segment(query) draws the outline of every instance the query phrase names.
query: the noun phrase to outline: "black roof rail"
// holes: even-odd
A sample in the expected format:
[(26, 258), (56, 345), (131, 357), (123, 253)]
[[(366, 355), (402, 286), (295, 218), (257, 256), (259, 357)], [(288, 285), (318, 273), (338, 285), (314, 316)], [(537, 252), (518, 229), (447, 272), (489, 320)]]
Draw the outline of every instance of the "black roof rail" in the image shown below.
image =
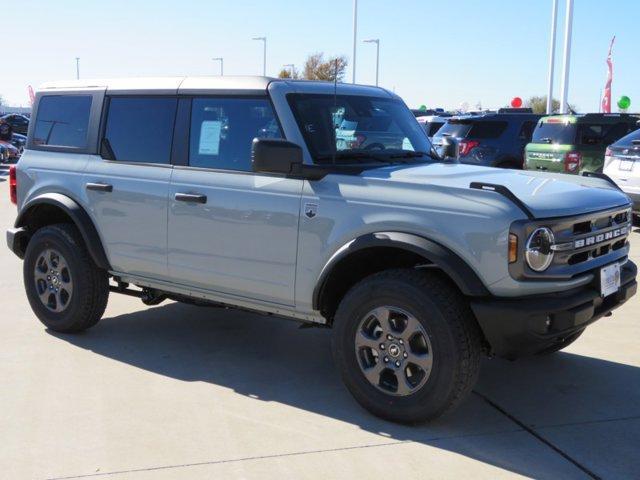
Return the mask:
[(503, 108), (499, 108), (497, 113), (527, 113), (532, 114), (534, 113), (532, 109), (533, 108), (525, 107), (516, 108), (508, 107), (510, 108), (505, 107)]
[(493, 191), (502, 195), (509, 199), (513, 203), (523, 211), (530, 220), (534, 220), (535, 216), (523, 202), (504, 185), (494, 184), (482, 182), (470, 182), (470, 188), (484, 190)]
[(581, 175), (581, 176), (588, 177), (599, 178), (604, 180), (608, 182), (612, 185), (617, 189), (621, 191), (623, 191), (617, 184), (616, 182), (607, 175), (599, 172), (583, 171)]

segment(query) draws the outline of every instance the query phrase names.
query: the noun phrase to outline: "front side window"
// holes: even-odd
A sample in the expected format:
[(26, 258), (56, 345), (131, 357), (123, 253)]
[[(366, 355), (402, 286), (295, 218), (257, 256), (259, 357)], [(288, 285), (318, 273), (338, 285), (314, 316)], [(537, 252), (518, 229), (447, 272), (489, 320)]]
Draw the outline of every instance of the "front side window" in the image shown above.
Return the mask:
[(356, 159), (383, 161), (401, 157), (422, 156), (428, 157), (431, 147), (424, 131), (408, 108), (400, 101), (390, 98), (349, 95), (307, 94), (289, 94), (288, 99), (300, 129), (304, 136), (308, 147), (316, 163), (330, 163), (344, 160), (348, 163)]
[(87, 147), (87, 137), (92, 99), (91, 95), (46, 95), (41, 98), (38, 105), (33, 140), (35, 146), (51, 146), (82, 149)]
[(254, 138), (282, 138), (282, 134), (273, 109), (267, 98), (195, 98), (192, 103), (189, 157), (189, 166), (228, 170), (251, 171), (251, 147)]
[(169, 164), (170, 158), (177, 104), (177, 98), (159, 97), (112, 97), (109, 102), (106, 127), (103, 142), (107, 147), (110, 159), (127, 162)]

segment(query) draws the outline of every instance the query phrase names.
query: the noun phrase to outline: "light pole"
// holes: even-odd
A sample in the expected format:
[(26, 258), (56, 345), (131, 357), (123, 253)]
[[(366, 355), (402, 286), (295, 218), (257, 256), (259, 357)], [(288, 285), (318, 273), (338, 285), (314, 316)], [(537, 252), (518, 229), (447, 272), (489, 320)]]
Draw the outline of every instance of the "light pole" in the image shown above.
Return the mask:
[(285, 64), (284, 63), (283, 68), (289, 68), (290, 76), (290, 78), (293, 78), (294, 71), (295, 65), (293, 64)]
[(265, 37), (255, 37), (251, 40), (260, 41), (264, 42), (263, 43), (263, 76), (266, 76), (266, 58), (267, 38)]
[(78, 79), (80, 78), (79, 71), (79, 64), (80, 58), (78, 57), (76, 57), (76, 78)]
[(380, 43), (379, 39), (371, 39), (367, 40), (364, 40), (363, 43), (375, 43), (376, 45), (376, 78), (375, 85), (378, 86), (379, 78), (379, 59)]
[(548, 84), (548, 88), (546, 110), (546, 114), (551, 114), (553, 110), (553, 84), (554, 76), (555, 54), (557, 24), (557, 16), (558, 0), (552, 0), (551, 32), (551, 37), (549, 51), (549, 63)]
[(560, 113), (564, 114), (568, 113), (568, 85), (570, 65), (571, 38), (572, 32), (573, 1), (574, 0), (567, 0), (566, 9), (565, 37), (564, 56), (563, 62), (562, 85), (560, 104)]
[(353, 7), (353, 42), (352, 65), (352, 83), (356, 84), (356, 54), (357, 32), (357, 0), (354, 0)]
[(220, 63), (220, 76), (222, 76), (224, 75), (223, 66), (223, 57), (216, 57), (212, 58), (212, 61), (219, 61)]

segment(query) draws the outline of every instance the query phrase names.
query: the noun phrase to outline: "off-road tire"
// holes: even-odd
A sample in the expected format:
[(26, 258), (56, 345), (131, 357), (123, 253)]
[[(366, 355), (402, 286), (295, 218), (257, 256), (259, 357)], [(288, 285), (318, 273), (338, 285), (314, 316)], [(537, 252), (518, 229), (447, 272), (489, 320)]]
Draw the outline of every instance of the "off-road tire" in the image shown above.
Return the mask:
[[(452, 283), (437, 272), (411, 269), (399, 269), (386, 271), (367, 277), (351, 288), (340, 303), (334, 320), (332, 344), (334, 360), (348, 389), (361, 405), (375, 415), (388, 420), (401, 423), (420, 423), (434, 419), (456, 408), (470, 393), (478, 377), (482, 351), (482, 334), (466, 299)], [(432, 346), (433, 366), (425, 384), (416, 391), (406, 396), (394, 396), (381, 391), (367, 380), (361, 369), (355, 349), (355, 336), (362, 317), (372, 310), (383, 305), (393, 305), (409, 313), (419, 321), (429, 337)]]
[[(109, 292), (107, 272), (96, 266), (89, 253), (78, 229), (72, 224), (55, 224), (38, 229), (28, 243), (23, 264), (23, 277), (26, 293), (32, 309), (40, 321), (48, 328), (57, 332), (68, 333), (80, 332), (93, 326), (101, 319), (107, 304)], [(73, 284), (73, 292), (66, 307), (62, 312), (55, 312), (48, 309), (40, 298), (36, 286), (34, 271), (39, 258), (46, 249), (56, 249), (66, 260)]]

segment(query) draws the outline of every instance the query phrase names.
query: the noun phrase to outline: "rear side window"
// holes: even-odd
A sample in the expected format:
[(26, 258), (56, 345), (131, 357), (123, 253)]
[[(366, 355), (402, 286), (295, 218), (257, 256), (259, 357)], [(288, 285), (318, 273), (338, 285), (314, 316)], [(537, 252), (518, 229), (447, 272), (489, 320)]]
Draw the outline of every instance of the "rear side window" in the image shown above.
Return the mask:
[(189, 166), (229, 170), (251, 171), (251, 146), (254, 138), (283, 138), (270, 102), (265, 98), (195, 98), (192, 103), (192, 112), (190, 132)]
[(472, 126), (471, 130), (467, 136), (470, 138), (485, 139), (491, 139), (498, 138), (506, 130), (507, 126), (507, 122), (497, 121), (482, 121), (480, 122), (475, 122)]
[(169, 164), (170, 158), (177, 104), (177, 98), (149, 97), (112, 97), (109, 102), (105, 133), (104, 137), (113, 160), (131, 162)]
[(92, 99), (91, 95), (48, 95), (42, 97), (39, 102), (33, 137), (33, 143), (37, 146), (50, 146), (83, 149), (87, 147), (87, 136)]
[(440, 129), (444, 124), (444, 122), (431, 122), (433, 123), (429, 124), (427, 135), (431, 137), (435, 135)]
[(527, 142), (531, 141), (532, 136), (535, 125), (535, 122), (531, 121), (526, 121), (528, 122), (524, 122), (522, 126), (519, 134), (519, 138)]

